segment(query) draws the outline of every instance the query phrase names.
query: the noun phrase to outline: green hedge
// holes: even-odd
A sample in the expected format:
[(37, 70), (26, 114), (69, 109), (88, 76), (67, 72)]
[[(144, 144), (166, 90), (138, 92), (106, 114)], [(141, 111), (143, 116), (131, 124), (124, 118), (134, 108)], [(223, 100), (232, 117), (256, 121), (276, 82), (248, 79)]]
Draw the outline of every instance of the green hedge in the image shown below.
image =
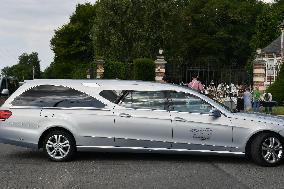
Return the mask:
[(131, 80), (131, 79), (147, 81), (154, 81), (155, 79), (155, 64), (153, 60), (146, 58), (138, 58), (140, 59), (136, 59), (131, 63), (125, 63), (117, 61), (109, 60), (107, 60), (104, 64), (104, 74), (103, 78), (106, 79), (116, 79)]
[(127, 77), (127, 73), (126, 73), (128, 69), (127, 70), (128, 65), (127, 63), (119, 62), (120, 61), (107, 60), (104, 64), (104, 73), (103, 78), (106, 79), (128, 79)]
[(153, 60), (146, 58), (138, 58), (133, 61), (133, 78), (136, 80), (150, 81), (154, 81), (155, 79), (155, 64)]
[(283, 66), (282, 64), (281, 69), (278, 76), (276, 80), (267, 90), (267, 91), (271, 93), (273, 97), (274, 98), (272, 99), (277, 101), (279, 105), (282, 105), (284, 101), (284, 64)]

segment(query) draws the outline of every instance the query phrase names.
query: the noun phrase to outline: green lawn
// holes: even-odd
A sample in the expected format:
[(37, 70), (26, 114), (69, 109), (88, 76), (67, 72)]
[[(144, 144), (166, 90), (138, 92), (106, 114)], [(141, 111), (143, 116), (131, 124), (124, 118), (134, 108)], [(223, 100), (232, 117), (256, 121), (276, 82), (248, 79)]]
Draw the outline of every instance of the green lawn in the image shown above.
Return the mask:
[(278, 115), (284, 115), (284, 106), (276, 106), (278, 107), (274, 107), (273, 110), (273, 114)]

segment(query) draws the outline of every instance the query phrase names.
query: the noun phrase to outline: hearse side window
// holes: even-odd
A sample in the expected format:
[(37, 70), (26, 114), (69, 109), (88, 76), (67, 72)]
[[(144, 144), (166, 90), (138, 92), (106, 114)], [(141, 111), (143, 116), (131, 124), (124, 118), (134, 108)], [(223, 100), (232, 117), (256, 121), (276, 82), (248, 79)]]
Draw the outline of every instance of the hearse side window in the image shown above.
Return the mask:
[(12, 103), (13, 106), (27, 106), (48, 107), (85, 107), (104, 108), (105, 106), (106, 105), (96, 99), (82, 92), (66, 87), (61, 86), (45, 85), (41, 85), (36, 87), (35, 87), (28, 90), (23, 93), (19, 96), (15, 98), (15, 99)]
[(99, 95), (106, 99), (110, 101), (110, 102), (117, 103), (121, 96), (123, 95), (124, 91), (118, 90), (104, 90), (100, 92)]
[(128, 108), (141, 109), (164, 110), (166, 110), (166, 103), (165, 92), (163, 91), (129, 91), (120, 104), (120, 105)]
[(199, 113), (203, 113), (205, 114), (209, 113), (212, 108), (212, 106), (200, 98), (190, 94), (182, 92), (170, 92), (169, 105), (170, 103), (169, 110), (174, 111), (182, 112)]

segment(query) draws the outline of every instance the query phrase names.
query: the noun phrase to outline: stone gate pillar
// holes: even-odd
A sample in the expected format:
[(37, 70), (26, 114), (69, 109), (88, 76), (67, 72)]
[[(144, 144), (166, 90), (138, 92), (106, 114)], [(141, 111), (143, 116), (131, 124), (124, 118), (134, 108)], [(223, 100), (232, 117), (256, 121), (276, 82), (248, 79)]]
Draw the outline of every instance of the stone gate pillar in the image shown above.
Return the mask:
[(266, 80), (266, 62), (263, 60), (256, 60), (253, 65), (253, 87), (259, 87), (259, 90), (263, 92), (266, 90), (265, 82)]
[(102, 79), (103, 78), (104, 70), (104, 60), (100, 59), (97, 59), (96, 62), (96, 74), (97, 72), (96, 77), (98, 79)]
[(165, 74), (165, 63), (166, 65), (167, 61), (166, 62), (163, 55), (163, 51), (161, 48), (159, 51), (159, 55), (158, 55), (156, 60), (155, 61), (155, 81), (158, 82), (163, 82), (163, 78)]

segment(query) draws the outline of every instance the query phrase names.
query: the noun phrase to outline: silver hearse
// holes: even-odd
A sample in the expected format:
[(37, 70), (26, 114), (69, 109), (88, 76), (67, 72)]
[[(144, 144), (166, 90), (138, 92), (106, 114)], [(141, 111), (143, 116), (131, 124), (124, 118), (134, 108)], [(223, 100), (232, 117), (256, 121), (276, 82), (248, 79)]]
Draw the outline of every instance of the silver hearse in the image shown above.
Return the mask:
[(283, 155), (284, 119), (276, 116), (268, 116), (257, 114), (233, 113), (221, 104), (193, 90), (180, 86), (150, 82), (111, 80), (34, 80), (25, 82), (16, 92), (12, 94), (0, 108), (0, 139), (2, 143), (12, 144), (39, 149), (43, 149), (44, 153), (53, 161), (63, 161), (70, 160), (77, 151), (124, 151), (164, 153), (208, 153), (225, 154), (246, 155), (259, 164), (265, 166), (275, 166), (281, 162)]

